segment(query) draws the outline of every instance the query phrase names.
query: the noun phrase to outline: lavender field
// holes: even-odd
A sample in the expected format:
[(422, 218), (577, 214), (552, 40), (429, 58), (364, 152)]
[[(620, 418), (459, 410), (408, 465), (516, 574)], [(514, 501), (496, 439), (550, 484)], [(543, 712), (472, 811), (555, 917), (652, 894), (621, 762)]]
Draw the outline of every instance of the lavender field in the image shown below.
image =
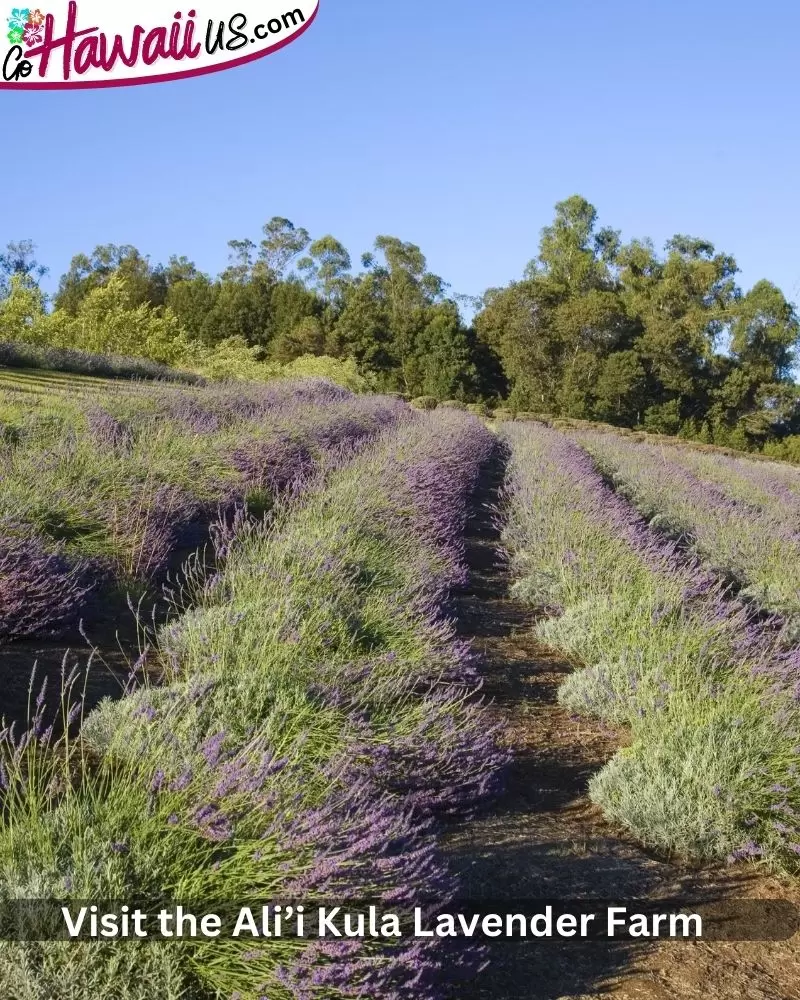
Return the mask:
[(326, 383), (276, 383), (272, 386), (229, 389), (117, 383), (83, 378), (66, 380), (39, 374), (25, 378), (14, 373), (0, 381), (0, 641), (35, 636), (57, 636), (102, 614), (115, 594), (142, 597), (160, 584), (179, 553), (199, 545), (215, 517), (228, 515), (242, 504), (266, 514), (282, 495), (298, 490), (318, 466), (358, 447), (398, 419), (399, 407), (390, 400), (352, 395)]
[[(540, 655), (567, 658), (572, 668), (557, 697), (571, 716), (600, 720), (622, 748), (591, 778), (590, 793), (608, 819), (666, 856), (703, 861), (760, 862), (792, 874), (800, 868), (800, 582), (800, 472), (787, 466), (583, 429), (564, 432), (533, 421), (490, 422), (455, 408), (416, 409), (395, 398), (354, 394), (322, 380), (204, 385), (110, 381), (17, 372), (0, 380), (0, 668), (34, 640), (90, 653), (99, 670), (112, 633), (129, 663), (125, 688), (95, 704), (71, 666), (35, 675), (26, 726), (7, 718), (0, 734), (0, 902), (153, 899), (232, 901), (256, 907), (269, 900), (370, 901), (400, 909), (433, 900), (440, 911), (464, 892), (445, 849), (450, 830), (464, 829), (502, 801), (511, 762), (504, 710), (481, 695), (490, 672), (460, 621), (457, 596), (471, 587), (467, 545), (476, 510), (491, 512), (514, 583), (510, 597), (530, 610)], [(400, 939), (184, 941), (180, 943), (0, 941), (0, 994), (22, 1000), (92, 997), (101, 1000), (308, 1000), (441, 1000), (462, 995), (482, 974), (488, 952), (477, 941)]]
[[(44, 693), (34, 697), (29, 729), (5, 728), (0, 735), (4, 810), (0, 827), (0, 899), (215, 899), (257, 905), (271, 899), (368, 900), (398, 907), (454, 897), (458, 888), (436, 844), (441, 827), (467, 818), (497, 794), (508, 757), (479, 699), (479, 667), (449, 618), (450, 595), (465, 579), (463, 534), (472, 492), (497, 442), (480, 420), (458, 411), (424, 414), (390, 398), (356, 397), (329, 384), (310, 381), (229, 390), (140, 385), (67, 398), (4, 389), (2, 605), (3, 643), (8, 649), (21, 636), (62, 632), (91, 609), (94, 595), (138, 587), (149, 597), (191, 529), (205, 528), (208, 541), (168, 583), (170, 614), (140, 621), (140, 645), (125, 695), (87, 711), (73, 677), (63, 677), (63, 718), (50, 718)], [(20, 942), (0, 944), (0, 988), (4, 996), (181, 997), (439, 997), (480, 966), (482, 951), (419, 941), (287, 942), (260, 946), (252, 941), (194, 941), (177, 947)]]
[(560, 702), (575, 713), (598, 718), (631, 734), (628, 743), (592, 781), (591, 795), (609, 817), (625, 825), (647, 844), (689, 857), (767, 860), (794, 873), (800, 864), (800, 644), (800, 583), (795, 469), (788, 467), (639, 442), (623, 436), (587, 431), (564, 433), (539, 425), (510, 424), (501, 434), (510, 452), (506, 544), (513, 556), (519, 596), (543, 610), (536, 632), (543, 642), (569, 656), (577, 668), (560, 689)]

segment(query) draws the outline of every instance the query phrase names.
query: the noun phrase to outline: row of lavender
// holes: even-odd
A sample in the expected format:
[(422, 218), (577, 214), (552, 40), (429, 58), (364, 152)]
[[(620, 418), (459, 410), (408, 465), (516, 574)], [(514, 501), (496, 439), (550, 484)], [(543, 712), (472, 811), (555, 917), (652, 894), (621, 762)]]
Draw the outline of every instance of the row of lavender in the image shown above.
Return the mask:
[[(14, 748), (6, 737), (7, 815), (0, 827), (1, 894), (76, 899), (170, 898), (248, 904), (297, 900), (356, 905), (368, 901), (390, 911), (444, 904), (457, 890), (435, 845), (439, 824), (478, 809), (500, 782), (506, 759), (475, 695), (480, 684), (471, 652), (458, 641), (448, 617), (449, 593), (464, 578), (463, 529), (479, 471), (496, 444), (476, 419), (454, 411), (406, 416), (372, 446), (281, 509), (269, 527), (241, 515), (216, 526), (217, 574), (195, 580), (183, 615), (158, 632), (144, 658), (167, 672), (164, 685), (135, 687), (123, 701), (103, 704), (86, 718), (79, 743), (43, 757), (33, 741)], [(0, 945), (0, 992), (23, 966), (38, 995), (59, 998), (67, 963), (92, 986), (96, 1000), (179, 996), (285, 1000), (292, 998), (436, 998), (473, 970), (481, 955), (406, 936), (398, 939), (195, 941), (181, 946), (77, 950), (22, 944)], [(127, 963), (139, 992), (120, 987), (119, 963)], [(76, 759), (97, 761), (93, 774), (73, 777)]]
[(52, 398), (14, 400), (11, 393), (2, 414), (16, 432), (0, 440), (0, 640), (58, 634), (99, 612), (110, 590), (139, 593), (162, 580), (177, 552), (200, 544), (214, 515), (244, 502), (263, 513), (284, 492), (341, 449), (362, 444), (401, 416), (403, 405), (387, 398), (359, 397), (321, 380), (255, 386), (188, 388), (142, 385), (132, 389), (109, 389), (105, 397), (65, 401)]
[[(631, 727), (632, 740), (592, 782), (592, 795), (608, 815), (626, 824), (646, 843), (696, 856), (765, 857), (796, 870), (800, 853), (800, 710), (798, 704), (800, 652), (792, 643), (792, 629), (781, 617), (767, 617), (686, 549), (684, 537), (669, 539), (611, 487), (588, 453), (564, 435), (542, 427), (510, 425), (503, 433), (511, 451), (508, 491), (511, 512), (505, 540), (515, 559), (519, 594), (551, 612), (536, 629), (543, 640), (571, 655), (579, 666), (560, 690), (561, 701), (574, 711)], [(669, 496), (681, 491), (678, 477)]]
[(666, 446), (634, 441), (612, 434), (578, 433), (575, 438), (592, 455), (602, 472), (653, 526), (681, 542), (717, 575), (728, 579), (742, 595), (768, 610), (800, 619), (800, 575), (795, 568), (800, 564), (800, 472), (789, 466), (700, 452), (687, 447)]

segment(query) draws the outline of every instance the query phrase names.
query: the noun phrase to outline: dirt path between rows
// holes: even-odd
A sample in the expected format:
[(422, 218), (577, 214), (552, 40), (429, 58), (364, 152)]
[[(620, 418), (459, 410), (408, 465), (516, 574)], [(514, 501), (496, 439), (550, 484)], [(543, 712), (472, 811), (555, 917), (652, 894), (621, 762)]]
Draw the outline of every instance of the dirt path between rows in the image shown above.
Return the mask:
[[(486, 815), (453, 831), (445, 843), (448, 853), (465, 886), (465, 896), (472, 900), (610, 900), (619, 905), (642, 899), (681, 898), (694, 908), (708, 899), (734, 911), (739, 926), (752, 924), (754, 934), (776, 937), (787, 925), (785, 910), (758, 901), (774, 899), (798, 902), (800, 895), (754, 869), (684, 866), (645, 849), (606, 821), (587, 796), (588, 781), (619, 749), (619, 737), (589, 720), (572, 718), (557, 703), (557, 689), (573, 667), (537, 641), (532, 632), (537, 616), (530, 607), (509, 597), (510, 578), (495, 522), (504, 463), (498, 458), (485, 474), (468, 529), (469, 586), (457, 598), (459, 629), (485, 657), (487, 681), (485, 690), (515, 758), (505, 795)], [(671, 1000), (677, 998), (718, 998), (724, 1000), (800, 1000), (800, 934), (787, 940), (735, 941), (658, 941), (650, 943), (558, 939), (490, 942), (490, 967), (466, 988), (459, 988), (459, 1000), (585, 1000), (608, 996), (621, 1000)]]

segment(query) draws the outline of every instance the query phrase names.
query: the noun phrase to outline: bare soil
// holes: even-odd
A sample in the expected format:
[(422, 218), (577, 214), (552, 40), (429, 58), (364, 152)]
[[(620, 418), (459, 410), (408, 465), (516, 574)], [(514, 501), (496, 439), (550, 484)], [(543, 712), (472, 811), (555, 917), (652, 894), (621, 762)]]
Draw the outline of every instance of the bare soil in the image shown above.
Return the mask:
[[(123, 695), (141, 648), (134, 616), (121, 596), (100, 594), (93, 596), (91, 611), (83, 633), (77, 628), (72, 628), (56, 639), (36, 638), (0, 642), (0, 717), (7, 723), (16, 723), (18, 732), (28, 726), (36, 700), (46, 679), (45, 714), (47, 722), (56, 721), (62, 717), (62, 679), (75, 670), (76, 676), (70, 701), (81, 700), (87, 713), (105, 698), (118, 699)], [(145, 617), (149, 608), (143, 603)]]
[[(18, 732), (29, 724), (32, 708), (46, 678), (46, 717), (49, 722), (62, 716), (62, 674), (77, 668), (77, 679), (72, 687), (73, 696), (80, 696), (86, 714), (105, 698), (118, 699), (124, 694), (143, 643), (136, 616), (150, 632), (167, 620), (171, 608), (163, 595), (162, 584), (179, 591), (186, 561), (197, 553), (204, 571), (212, 565), (207, 549), (209, 520), (199, 519), (184, 528), (181, 541), (171, 554), (165, 579), (151, 585), (150, 590), (136, 602), (113, 585), (108, 576), (98, 575), (96, 590), (90, 594), (82, 613), (83, 628), (71, 627), (57, 638), (32, 638), (0, 642), (0, 719), (16, 724)], [(136, 614), (131, 608), (131, 603), (139, 606)]]
[(704, 927), (714, 934), (751, 940), (577, 939), (494, 940), (488, 943), (490, 962), (486, 970), (458, 994), (460, 998), (505, 1000), (583, 1000), (612, 996), (618, 1000), (671, 1000), (675, 998), (718, 998), (722, 1000), (800, 1000), (800, 935), (789, 936), (799, 925), (800, 891), (753, 866), (699, 865), (658, 855), (607, 822), (588, 796), (588, 781), (617, 752), (625, 735), (611, 732), (600, 723), (571, 717), (557, 702), (557, 689), (574, 667), (532, 635), (537, 613), (508, 594), (511, 581), (495, 521), (504, 465), (499, 457), (485, 474), (468, 529), (468, 558), (472, 580), (456, 602), (460, 631), (485, 656), (486, 694), (514, 757), (505, 794), (487, 814), (452, 831), (445, 844), (454, 867), (461, 875), (469, 901), (564, 901), (595, 900), (616, 905), (637, 909), (634, 901), (679, 900), (705, 916)]

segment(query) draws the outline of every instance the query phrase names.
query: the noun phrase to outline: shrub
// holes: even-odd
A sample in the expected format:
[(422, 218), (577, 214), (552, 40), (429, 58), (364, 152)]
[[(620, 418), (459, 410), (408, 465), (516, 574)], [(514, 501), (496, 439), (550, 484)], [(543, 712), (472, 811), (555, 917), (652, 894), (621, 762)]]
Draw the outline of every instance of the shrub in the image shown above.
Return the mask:
[(420, 396), (411, 400), (411, 405), (417, 409), (428, 411), (434, 410), (438, 407), (439, 403), (435, 396)]
[(800, 464), (800, 435), (792, 435), (778, 441), (768, 443), (764, 446), (763, 453), (768, 457), (784, 461)]
[(460, 411), (467, 412), (467, 404), (457, 400), (447, 400), (439, 403), (439, 407), (447, 409), (459, 410)]
[(371, 379), (360, 371), (354, 358), (341, 359), (328, 356), (304, 355), (283, 366), (281, 374), (287, 377), (313, 377), (322, 378), (355, 392), (360, 393), (371, 391), (374, 387)]

